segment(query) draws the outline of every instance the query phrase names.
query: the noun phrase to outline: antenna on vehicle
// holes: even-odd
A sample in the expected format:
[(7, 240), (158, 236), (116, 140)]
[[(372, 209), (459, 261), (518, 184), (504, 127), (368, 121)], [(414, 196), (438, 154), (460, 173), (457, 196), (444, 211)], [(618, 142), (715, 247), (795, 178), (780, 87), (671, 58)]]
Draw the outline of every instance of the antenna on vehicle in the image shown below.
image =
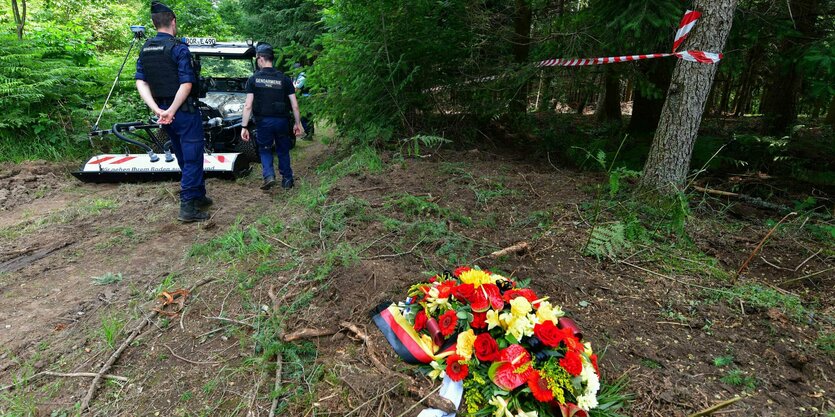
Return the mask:
[[(133, 34), (133, 38), (128, 51), (115, 78), (113, 83), (104, 103), (100, 113), (95, 123), (92, 128), (92, 132), (98, 130), (98, 125), (108, 102), (113, 92), (126, 63), (127, 59), (128, 59), (137, 40), (141, 39), (145, 37), (145, 26), (133, 25), (129, 27)], [(91, 145), (93, 147), (92, 136), (89, 136)]]

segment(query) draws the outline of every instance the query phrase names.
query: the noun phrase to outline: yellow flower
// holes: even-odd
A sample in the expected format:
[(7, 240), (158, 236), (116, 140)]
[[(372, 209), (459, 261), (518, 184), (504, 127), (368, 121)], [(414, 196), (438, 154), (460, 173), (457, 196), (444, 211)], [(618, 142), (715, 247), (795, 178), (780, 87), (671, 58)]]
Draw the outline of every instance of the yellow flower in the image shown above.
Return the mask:
[(476, 337), (473, 330), (470, 329), (465, 332), (459, 333), (457, 340), (456, 349), (456, 353), (469, 361), (473, 353), (473, 348)]
[(543, 323), (546, 321), (552, 321), (556, 325), (560, 317), (564, 316), (564, 313), (559, 306), (553, 306), (550, 302), (546, 301), (541, 301), (536, 313), (537, 318), (539, 319), (539, 323)]
[(479, 288), (481, 285), (489, 283), (494, 283), (495, 279), (489, 274), (483, 271), (479, 270), (472, 269), (462, 273), (459, 278), (463, 284), (472, 284), (475, 288)]
[(517, 318), (524, 317), (532, 311), (532, 307), (529, 301), (523, 297), (517, 297), (510, 301), (511, 307), (511, 312), (513, 316)]
[(499, 313), (491, 309), (487, 311), (485, 320), (488, 325), (488, 330), (492, 330), (492, 329), (501, 325), (500, 319), (499, 317)]
[(503, 397), (495, 396), (488, 401), (489, 404), (494, 406), (496, 409), (493, 414), (494, 417), (514, 417), (511, 413), (507, 408), (508, 405), (506, 401)]
[(507, 322), (507, 332), (515, 337), (517, 341), (521, 341), (523, 336), (532, 336), (533, 334), (534, 323), (529, 319), (529, 316), (523, 316), (521, 317), (511, 317)]

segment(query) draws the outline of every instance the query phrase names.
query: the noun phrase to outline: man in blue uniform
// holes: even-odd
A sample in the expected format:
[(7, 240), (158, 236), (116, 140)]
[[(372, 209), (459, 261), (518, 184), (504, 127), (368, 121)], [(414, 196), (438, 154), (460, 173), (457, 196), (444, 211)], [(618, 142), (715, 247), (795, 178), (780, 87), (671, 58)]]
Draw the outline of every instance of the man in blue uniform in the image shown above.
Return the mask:
[(274, 53), (271, 45), (262, 43), (257, 46), (256, 51), (257, 62), (260, 69), (248, 80), (246, 88), (247, 96), (242, 117), (242, 139), (248, 142), (250, 138), (248, 126), (253, 113), (257, 121), (256, 140), (262, 165), (264, 182), (261, 188), (267, 190), (276, 184), (275, 173), (273, 166), (273, 148), (278, 157), (279, 171), (282, 177), (281, 186), (286, 189), (292, 188), (294, 184), (289, 152), (293, 142), (289, 134), (289, 116), (291, 109), (295, 122), (293, 134), (300, 137), (304, 132), (300, 119), (300, 114), (293, 84), (289, 77), (273, 67)]
[(182, 174), (181, 183), (179, 220), (184, 222), (203, 221), (208, 219), (208, 214), (203, 211), (213, 203), (206, 195), (203, 173), (203, 162), (204, 138), (201, 115), (196, 105), (196, 97), (199, 92), (197, 76), (192, 65), (189, 47), (174, 37), (177, 32), (176, 17), (172, 10), (164, 4), (154, 1), (151, 5), (151, 18), (158, 34), (143, 44), (136, 66), (136, 85), (141, 98), (158, 117), (158, 121), (172, 142), (172, 147)]

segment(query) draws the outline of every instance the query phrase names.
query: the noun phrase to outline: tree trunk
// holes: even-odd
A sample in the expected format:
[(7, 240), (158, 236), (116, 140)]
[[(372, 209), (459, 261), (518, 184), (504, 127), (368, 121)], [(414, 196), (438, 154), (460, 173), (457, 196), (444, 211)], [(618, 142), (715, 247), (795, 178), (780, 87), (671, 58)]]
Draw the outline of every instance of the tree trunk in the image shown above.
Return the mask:
[[(514, 18), (514, 32), (512, 49), (514, 57), (514, 61), (519, 64), (527, 64), (531, 41), (530, 37), (532, 17), (532, 10), (527, 0), (516, 0), (516, 12)], [(510, 104), (510, 112), (516, 114), (527, 112), (529, 87), (528, 82), (526, 82), (513, 98)]]
[(20, 4), (22, 7), (22, 14), (18, 4), (18, 0), (13, 0), (11, 1), (18, 40), (22, 40), (23, 36), (25, 23), (27, 15), (27, 9), (26, 0), (20, 0)]
[[(664, 103), (664, 98), (662, 94), (655, 95), (642, 92), (642, 88), (639, 86), (634, 88), (633, 99), (633, 110), (628, 129), (630, 133), (646, 133), (654, 131), (657, 127)], [(673, 60), (652, 60), (650, 61), (639, 61), (638, 66), (639, 70), (643, 70), (650, 83), (661, 91), (665, 91), (669, 88), (674, 62)]]
[(825, 122), (831, 126), (835, 129), (835, 96), (834, 94), (830, 102)]
[(597, 120), (603, 122), (621, 121), (620, 96), (620, 80), (618, 74), (609, 65), (604, 69), (603, 84), (603, 90), (599, 96), (597, 107), (595, 114)]
[[(718, 66), (714, 64), (704, 64), (679, 60), (676, 64), (671, 83), (662, 112), (661, 117), (645, 167), (641, 183), (643, 187), (656, 190), (663, 195), (674, 194), (685, 182), (704, 107)], [(712, 52), (722, 52), (732, 25), (734, 13), (738, 0), (696, 0), (693, 5), (704, 14), (685, 45), (684, 50), (697, 49)]]
[(777, 56), (783, 58), (782, 63), (775, 66), (761, 106), (765, 121), (765, 128), (767, 133), (783, 133), (797, 120), (798, 106), (802, 85), (802, 75), (798, 68), (799, 54), (795, 53), (797, 48), (812, 42), (815, 38), (815, 22), (818, 16), (819, 0), (790, 0), (788, 4), (790, 8), (789, 12), (799, 36), (786, 38), (780, 43)]
[(722, 97), (719, 106), (718, 112), (720, 117), (724, 116), (727, 112), (729, 106), (731, 93), (733, 89), (733, 75), (729, 73), (727, 79), (724, 83), (724, 89)]

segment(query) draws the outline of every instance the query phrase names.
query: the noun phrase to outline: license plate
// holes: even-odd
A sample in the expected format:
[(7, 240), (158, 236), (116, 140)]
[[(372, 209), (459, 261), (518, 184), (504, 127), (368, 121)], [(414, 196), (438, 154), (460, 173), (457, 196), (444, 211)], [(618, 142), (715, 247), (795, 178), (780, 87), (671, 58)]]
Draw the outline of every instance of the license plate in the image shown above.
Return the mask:
[(186, 45), (205, 46), (214, 46), (216, 43), (216, 39), (210, 37), (206, 38), (198, 37), (184, 37)]

